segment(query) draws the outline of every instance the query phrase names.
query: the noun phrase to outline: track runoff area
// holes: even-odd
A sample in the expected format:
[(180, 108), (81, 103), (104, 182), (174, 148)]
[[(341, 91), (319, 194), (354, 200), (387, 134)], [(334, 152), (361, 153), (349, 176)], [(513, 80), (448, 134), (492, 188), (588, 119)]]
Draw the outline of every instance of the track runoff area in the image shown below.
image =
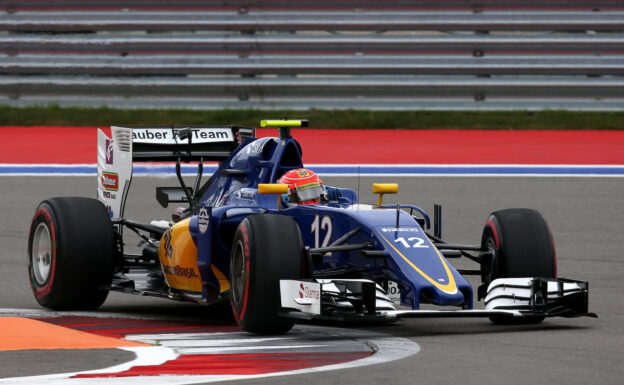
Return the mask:
[[(283, 336), (267, 336), (251, 335), (241, 330), (235, 325), (209, 325), (200, 322), (143, 318), (129, 318), (127, 314), (110, 314), (79, 312), (61, 312), (0, 309), (0, 353), (20, 353), (27, 358), (32, 351), (49, 351), (48, 360), (57, 364), (52, 374), (29, 375), (22, 373), (17, 377), (0, 378), (0, 384), (48, 385), (63, 384), (85, 385), (98, 384), (124, 385), (187, 384), (256, 379), (276, 376), (295, 375), (359, 367), (403, 359), (419, 352), (419, 345), (407, 339), (374, 332), (305, 325), (300, 326)], [(83, 351), (85, 355), (100, 351), (102, 356), (121, 356), (112, 349), (132, 354), (124, 356), (128, 360), (116, 359), (116, 365), (90, 370), (63, 370), (65, 361), (63, 357), (69, 351)]]
[[(624, 177), (624, 161), (622, 155), (624, 144), (624, 131), (506, 131), (472, 130), (361, 130), (293, 129), (293, 136), (302, 144), (304, 164), (322, 176), (527, 176)], [(97, 127), (58, 127), (37, 126), (33, 127), (0, 127), (3, 140), (0, 144), (0, 175), (96, 175)], [(132, 175), (174, 175), (174, 164), (136, 164)], [(257, 129), (257, 137), (277, 136), (276, 129)], [(196, 165), (182, 165), (182, 174), (193, 175), (197, 172)], [(203, 172), (210, 173), (216, 169), (216, 164), (207, 164)]]

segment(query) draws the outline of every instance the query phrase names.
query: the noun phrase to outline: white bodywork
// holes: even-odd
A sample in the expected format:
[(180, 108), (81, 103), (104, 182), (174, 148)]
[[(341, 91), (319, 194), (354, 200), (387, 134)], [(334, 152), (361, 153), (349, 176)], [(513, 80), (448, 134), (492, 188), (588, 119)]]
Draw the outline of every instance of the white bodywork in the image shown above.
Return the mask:
[[(359, 279), (316, 279), (314, 282), (290, 280), (280, 280), (280, 287), (281, 307), (295, 309), (305, 313), (321, 315), (321, 297), (323, 293), (332, 293), (339, 296), (340, 291), (334, 282), (373, 282), (369, 280)], [(396, 310), (394, 305), (381, 286), (376, 285), (376, 309), (380, 311), (391, 311)], [(351, 309), (352, 305), (347, 301), (336, 302), (336, 305)]]
[(98, 129), (98, 154), (97, 158), (98, 180), (97, 198), (103, 202), (109, 212), (111, 219), (115, 220), (123, 217), (123, 211), (126, 197), (129, 189), (132, 176), (132, 128), (117, 127), (113, 126), (111, 129), (112, 138), (109, 138), (102, 130)]
[(235, 141), (231, 128), (195, 127), (189, 131), (190, 138), (179, 138), (178, 132), (184, 129), (176, 128), (152, 127), (125, 127), (111, 126), (111, 139), (102, 130), (98, 129), (98, 154), (97, 158), (98, 178), (98, 199), (104, 203), (113, 220), (123, 218), (124, 207), (133, 172), (133, 143), (140, 144), (157, 145), (163, 149), (175, 145), (187, 145), (190, 140), (195, 144), (230, 142)]
[[(492, 281), (488, 287), (487, 294), (484, 301), (486, 310), (522, 308), (529, 306), (529, 299), (531, 296), (531, 285), (533, 278), (502, 278)], [(566, 295), (570, 295), (584, 290), (576, 283), (572, 282), (560, 282), (552, 281), (548, 283), (548, 300), (560, 299)]]
[(321, 314), (321, 283), (290, 280), (280, 280), (280, 284), (281, 306), (285, 308), (292, 308), (306, 313), (317, 314)]
[[(460, 309), (454, 310), (396, 310), (391, 299), (380, 286), (376, 284), (376, 311), (378, 316), (385, 316), (387, 320), (393, 320), (399, 318), (459, 317), (491, 317), (495, 316), (520, 317), (535, 315), (541, 315), (550, 316), (541, 309), (532, 309), (531, 300), (537, 293), (537, 289), (532, 289), (532, 285), (535, 278), (506, 278), (492, 281), (488, 288), (488, 293), (485, 299), (486, 307), (481, 310), (477, 309), (473, 310)], [(321, 315), (321, 302), (323, 294), (336, 294), (335, 299), (341, 293), (335, 283), (347, 281), (374, 282), (367, 280), (359, 279), (317, 279), (312, 282), (308, 281), (280, 280), (281, 307), (287, 309), (295, 309), (312, 316)], [(558, 301), (569, 295), (587, 294), (586, 282), (566, 280), (561, 280), (542, 280), (547, 282), (547, 297), (542, 300), (552, 304), (562, 303), (566, 306), (564, 301)], [(333, 303), (334, 307), (344, 307), (347, 311), (352, 305), (347, 301)], [(585, 309), (573, 316), (587, 315), (594, 316)], [(307, 296), (306, 293), (315, 293)], [(573, 312), (578, 310), (571, 308)]]

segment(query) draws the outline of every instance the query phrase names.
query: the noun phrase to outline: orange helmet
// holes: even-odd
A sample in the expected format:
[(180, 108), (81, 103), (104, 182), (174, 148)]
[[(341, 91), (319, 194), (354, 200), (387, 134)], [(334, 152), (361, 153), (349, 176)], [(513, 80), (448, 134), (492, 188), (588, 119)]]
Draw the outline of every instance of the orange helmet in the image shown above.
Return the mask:
[(288, 196), (290, 202), (297, 203), (298, 205), (309, 204), (318, 204), (320, 197), (324, 195), (325, 191), (322, 182), (315, 173), (316, 172), (303, 168), (300, 169), (292, 170), (287, 172), (280, 178), (279, 183), (288, 184), (290, 192)]

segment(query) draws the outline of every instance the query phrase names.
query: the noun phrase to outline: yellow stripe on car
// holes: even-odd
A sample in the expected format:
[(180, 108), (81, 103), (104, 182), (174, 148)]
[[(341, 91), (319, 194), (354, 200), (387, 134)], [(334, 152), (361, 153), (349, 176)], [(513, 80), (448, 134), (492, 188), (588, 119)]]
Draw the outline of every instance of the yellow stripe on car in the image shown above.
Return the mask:
[(202, 285), (197, 262), (197, 248), (192, 239), (189, 228), (190, 218), (177, 223), (163, 235), (159, 248), (159, 257), (162, 269), (169, 286), (176, 289), (197, 292), (202, 292)]
[(211, 265), (211, 267), (212, 271), (218, 280), (219, 282), (220, 288), (220, 292), (222, 293), (230, 289), (230, 283), (226, 276), (214, 265)]
[(392, 244), (383, 234), (379, 233), (382, 238), (415, 270), (428, 281), (442, 291), (449, 294), (453, 294), (457, 292), (457, 287), (453, 276), (447, 264), (435, 246), (433, 246), (442, 264), (447, 275), (448, 284), (441, 284), (429, 276), (423, 271), (415, 265)]

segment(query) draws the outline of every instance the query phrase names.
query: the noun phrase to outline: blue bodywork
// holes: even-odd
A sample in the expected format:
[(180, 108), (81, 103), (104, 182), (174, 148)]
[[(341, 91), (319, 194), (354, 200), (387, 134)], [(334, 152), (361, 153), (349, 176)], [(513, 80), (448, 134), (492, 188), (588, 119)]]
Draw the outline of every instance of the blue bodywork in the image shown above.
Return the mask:
[[(329, 277), (333, 271), (360, 270), (363, 276), (378, 282), (389, 280), (397, 282), (400, 287), (402, 304), (418, 310), (422, 302), (446, 306), (460, 306), (465, 309), (473, 309), (473, 296), (471, 286), (446, 260), (430, 241), (418, 221), (405, 211), (399, 211), (397, 228), (397, 210), (377, 208), (358, 204), (356, 193), (350, 189), (338, 189), (342, 195), (338, 201), (326, 204), (284, 207), (278, 212), (278, 198), (273, 194), (266, 195), (258, 194), (257, 187), (259, 183), (275, 183), (286, 171), (303, 167), (300, 146), (293, 138), (247, 138), (218, 168), (201, 198), (198, 213), (190, 221), (190, 230), (197, 244), (199, 269), (204, 289), (204, 300), (209, 293), (219, 292), (219, 283), (211, 268), (211, 263), (229, 277), (232, 238), (239, 223), (248, 215), (262, 212), (277, 213), (292, 217), (299, 226), (305, 245), (312, 248), (325, 247), (353, 229), (360, 228), (347, 242), (351, 244), (370, 242), (373, 250), (384, 251), (385, 257), (363, 257), (359, 250), (335, 252), (324, 255), (322, 262), (314, 266), (314, 271)], [(198, 222), (209, 223), (203, 234), (198, 227)]]

